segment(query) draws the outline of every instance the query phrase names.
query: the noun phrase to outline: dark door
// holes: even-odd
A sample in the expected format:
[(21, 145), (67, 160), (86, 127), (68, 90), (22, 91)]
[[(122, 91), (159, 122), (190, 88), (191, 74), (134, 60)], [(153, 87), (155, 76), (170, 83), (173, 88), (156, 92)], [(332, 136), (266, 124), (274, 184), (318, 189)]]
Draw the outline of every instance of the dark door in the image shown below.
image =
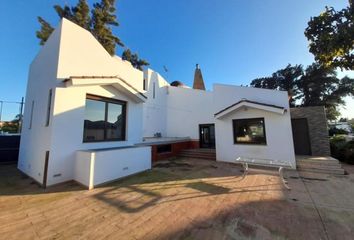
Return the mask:
[(201, 124), (200, 126), (199, 124), (200, 140), (200, 147), (203, 148), (215, 148), (215, 129), (214, 124)]
[(294, 146), (296, 156), (297, 155), (311, 155), (311, 148), (309, 136), (309, 132), (307, 120), (306, 118), (303, 118), (299, 119), (292, 119), (292, 127)]

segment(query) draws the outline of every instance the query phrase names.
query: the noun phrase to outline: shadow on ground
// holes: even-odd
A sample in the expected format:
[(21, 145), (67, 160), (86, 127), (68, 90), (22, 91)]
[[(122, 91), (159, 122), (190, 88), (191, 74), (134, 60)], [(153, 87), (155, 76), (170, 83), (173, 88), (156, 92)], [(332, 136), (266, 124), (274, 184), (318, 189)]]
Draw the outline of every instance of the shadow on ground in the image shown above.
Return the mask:
[(67, 192), (83, 190), (84, 188), (78, 184), (73, 181), (62, 184), (44, 189), (35, 181), (26, 175), (22, 173), (18, 170), (16, 165), (0, 165), (0, 195), (28, 195), (41, 194), (61, 192)]

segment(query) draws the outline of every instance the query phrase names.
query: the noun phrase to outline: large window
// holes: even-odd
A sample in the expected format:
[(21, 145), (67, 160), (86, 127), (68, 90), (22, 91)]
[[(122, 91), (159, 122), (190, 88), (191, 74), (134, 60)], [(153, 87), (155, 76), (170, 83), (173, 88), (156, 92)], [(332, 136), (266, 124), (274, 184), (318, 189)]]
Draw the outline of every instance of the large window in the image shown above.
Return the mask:
[(265, 145), (266, 143), (266, 136), (265, 129), (264, 118), (252, 118), (250, 119), (237, 119), (233, 120), (234, 142), (236, 144), (256, 144)]
[(85, 110), (84, 131), (83, 141), (86, 142), (109, 141), (121, 141), (125, 140), (126, 114), (126, 102), (121, 101), (113, 99), (105, 98), (92, 95), (87, 95), (86, 102)]

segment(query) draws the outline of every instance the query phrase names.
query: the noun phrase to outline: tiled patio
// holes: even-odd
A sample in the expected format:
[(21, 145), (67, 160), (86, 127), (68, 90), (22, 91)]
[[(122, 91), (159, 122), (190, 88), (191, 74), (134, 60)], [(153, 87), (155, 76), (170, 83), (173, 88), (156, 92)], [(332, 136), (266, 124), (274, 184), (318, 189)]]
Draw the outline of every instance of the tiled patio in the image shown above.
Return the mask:
[(112, 183), (90, 191), (84, 190), (76, 183), (69, 183), (43, 190), (16, 170), (14, 166), (0, 166), (0, 239), (7, 239), (217, 239), (354, 239), (354, 170), (349, 166), (351, 175), (342, 176), (331, 176), (320, 174), (299, 173), (295, 171), (286, 172), (292, 191), (284, 189), (277, 175), (267, 171), (253, 171), (242, 181), (240, 169), (233, 165), (202, 160), (180, 159), (175, 161), (159, 163), (153, 170)]

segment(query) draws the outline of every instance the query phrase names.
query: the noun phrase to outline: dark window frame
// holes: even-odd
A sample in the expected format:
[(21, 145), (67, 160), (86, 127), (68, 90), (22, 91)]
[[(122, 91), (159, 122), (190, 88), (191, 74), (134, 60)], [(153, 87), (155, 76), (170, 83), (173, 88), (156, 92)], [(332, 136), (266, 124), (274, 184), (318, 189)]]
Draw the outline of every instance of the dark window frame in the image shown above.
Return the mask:
[[(265, 125), (265, 119), (263, 118), (246, 118), (242, 119), (234, 119), (232, 120), (233, 130), (233, 134), (234, 144), (249, 145), (261, 145), (263, 146), (267, 145), (267, 141)], [(237, 141), (236, 128), (237, 122), (258, 121), (256, 120), (262, 121), (263, 129), (264, 141), (252, 142), (241, 141)]]
[(34, 100), (32, 100), (31, 105), (30, 118), (29, 125), (28, 129), (32, 129), (33, 118), (34, 106)]
[(47, 108), (46, 119), (45, 126), (48, 127), (50, 123), (51, 114), (51, 110), (52, 100), (53, 90), (51, 89), (49, 89), (48, 100), (47, 104)]
[[(100, 140), (86, 140), (85, 137), (85, 125), (84, 123), (83, 134), (83, 143), (105, 142), (120, 141), (126, 141), (126, 135), (127, 115), (127, 101), (104, 97), (96, 95), (90, 94), (86, 94), (86, 100), (89, 99), (89, 100), (100, 101), (105, 103), (105, 110), (104, 119), (105, 123), (104, 130), (104, 139)], [(122, 116), (124, 120), (123, 122), (122, 131), (122, 138), (107, 138), (107, 129), (108, 109), (108, 105), (109, 103), (113, 104), (117, 104), (122, 106)]]

